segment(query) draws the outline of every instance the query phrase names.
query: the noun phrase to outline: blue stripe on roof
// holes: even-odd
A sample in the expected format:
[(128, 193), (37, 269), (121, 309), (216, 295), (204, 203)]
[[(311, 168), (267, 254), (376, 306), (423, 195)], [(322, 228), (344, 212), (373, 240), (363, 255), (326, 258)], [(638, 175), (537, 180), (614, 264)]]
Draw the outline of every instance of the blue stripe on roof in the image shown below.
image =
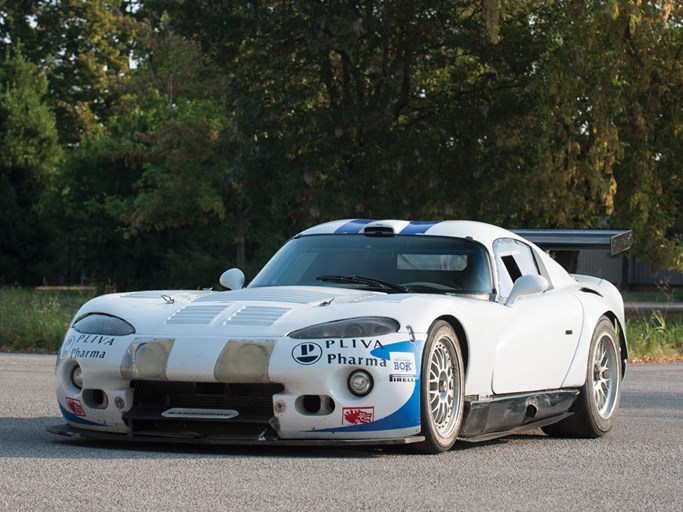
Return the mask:
[(423, 234), (429, 229), (438, 223), (434, 221), (413, 221), (407, 226), (402, 230), (400, 234)]
[(335, 234), (347, 234), (356, 233), (360, 232), (362, 228), (366, 225), (371, 222), (371, 220), (365, 219), (357, 219), (348, 222), (340, 227), (335, 231)]

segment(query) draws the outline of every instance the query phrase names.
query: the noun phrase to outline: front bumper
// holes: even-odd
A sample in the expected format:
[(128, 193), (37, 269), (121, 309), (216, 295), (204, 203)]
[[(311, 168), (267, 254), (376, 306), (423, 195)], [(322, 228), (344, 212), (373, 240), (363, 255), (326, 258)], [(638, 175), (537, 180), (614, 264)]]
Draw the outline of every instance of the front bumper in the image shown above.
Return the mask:
[[(56, 374), (56, 392), (59, 405), (71, 431), (81, 435), (113, 435), (115, 439), (153, 438), (227, 444), (290, 440), (308, 444), (320, 439), (322, 444), (339, 441), (363, 444), (394, 443), (401, 439), (411, 439), (420, 432), (420, 355), (423, 342), (406, 341), (404, 335), (394, 334), (371, 340), (351, 340), (303, 341), (284, 338), (271, 340), (182, 337), (153, 339), (174, 343), (159, 378), (124, 378), (121, 368), (128, 348), (143, 339), (137, 336), (107, 340), (95, 350), (77, 348), (92, 340), (83, 340), (68, 332), (74, 348), (60, 351)], [(347, 387), (348, 375), (359, 368), (370, 372), (375, 384), (372, 393), (363, 397), (354, 396)], [(70, 382), (71, 369), (78, 364), (83, 372), (83, 389), (76, 389)], [(265, 371), (255, 372), (252, 355), (265, 346)], [(235, 359), (246, 353), (239, 365), (230, 366)]]

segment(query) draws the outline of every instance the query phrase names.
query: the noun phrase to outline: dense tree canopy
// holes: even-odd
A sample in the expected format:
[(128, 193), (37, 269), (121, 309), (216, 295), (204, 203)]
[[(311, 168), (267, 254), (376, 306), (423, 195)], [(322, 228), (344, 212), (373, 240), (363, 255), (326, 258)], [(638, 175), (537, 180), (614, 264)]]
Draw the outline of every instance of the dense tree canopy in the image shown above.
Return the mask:
[(62, 214), (53, 219), (72, 267), (118, 286), (199, 286), (212, 284), (221, 270), (234, 263), (255, 270), (286, 237), (309, 224), (340, 217), (473, 218), (513, 227), (630, 227), (635, 230), (638, 254), (660, 265), (683, 270), (683, 8), (675, 1), (612, 0), (608, 1), (386, 0), (320, 2), (278, 1), (83, 1), (0, 2), (0, 45), (12, 48), (21, 40), (28, 58), (48, 76), (48, 97), (67, 155), (42, 202)]
[(58, 144), (54, 116), (44, 102), (48, 81), (35, 67), (25, 59), (18, 47), (11, 51), (7, 49), (0, 63), (0, 281), (34, 283), (53, 272), (48, 263), (52, 243), (46, 225), (40, 215), (37, 203), (62, 154)]

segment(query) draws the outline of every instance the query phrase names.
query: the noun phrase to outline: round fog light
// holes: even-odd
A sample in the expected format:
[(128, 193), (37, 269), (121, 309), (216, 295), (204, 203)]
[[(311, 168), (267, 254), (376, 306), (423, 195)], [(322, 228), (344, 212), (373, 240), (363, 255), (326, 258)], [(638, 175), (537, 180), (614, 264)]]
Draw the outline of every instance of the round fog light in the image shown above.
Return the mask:
[(355, 396), (365, 396), (372, 390), (373, 384), (372, 376), (366, 370), (356, 370), (349, 375), (348, 382), (349, 389)]
[(79, 365), (75, 365), (71, 371), (71, 376), (70, 374), (71, 381), (76, 388), (82, 389), (83, 383), (82, 369)]

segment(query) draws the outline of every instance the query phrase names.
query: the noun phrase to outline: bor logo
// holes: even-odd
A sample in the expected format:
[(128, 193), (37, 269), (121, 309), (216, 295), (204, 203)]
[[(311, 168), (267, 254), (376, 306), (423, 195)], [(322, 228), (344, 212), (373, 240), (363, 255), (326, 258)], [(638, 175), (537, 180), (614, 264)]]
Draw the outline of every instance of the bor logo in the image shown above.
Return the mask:
[(297, 344), (292, 351), (292, 358), (298, 363), (304, 365), (310, 365), (316, 363), (322, 356), (322, 349), (318, 344), (309, 342)]

